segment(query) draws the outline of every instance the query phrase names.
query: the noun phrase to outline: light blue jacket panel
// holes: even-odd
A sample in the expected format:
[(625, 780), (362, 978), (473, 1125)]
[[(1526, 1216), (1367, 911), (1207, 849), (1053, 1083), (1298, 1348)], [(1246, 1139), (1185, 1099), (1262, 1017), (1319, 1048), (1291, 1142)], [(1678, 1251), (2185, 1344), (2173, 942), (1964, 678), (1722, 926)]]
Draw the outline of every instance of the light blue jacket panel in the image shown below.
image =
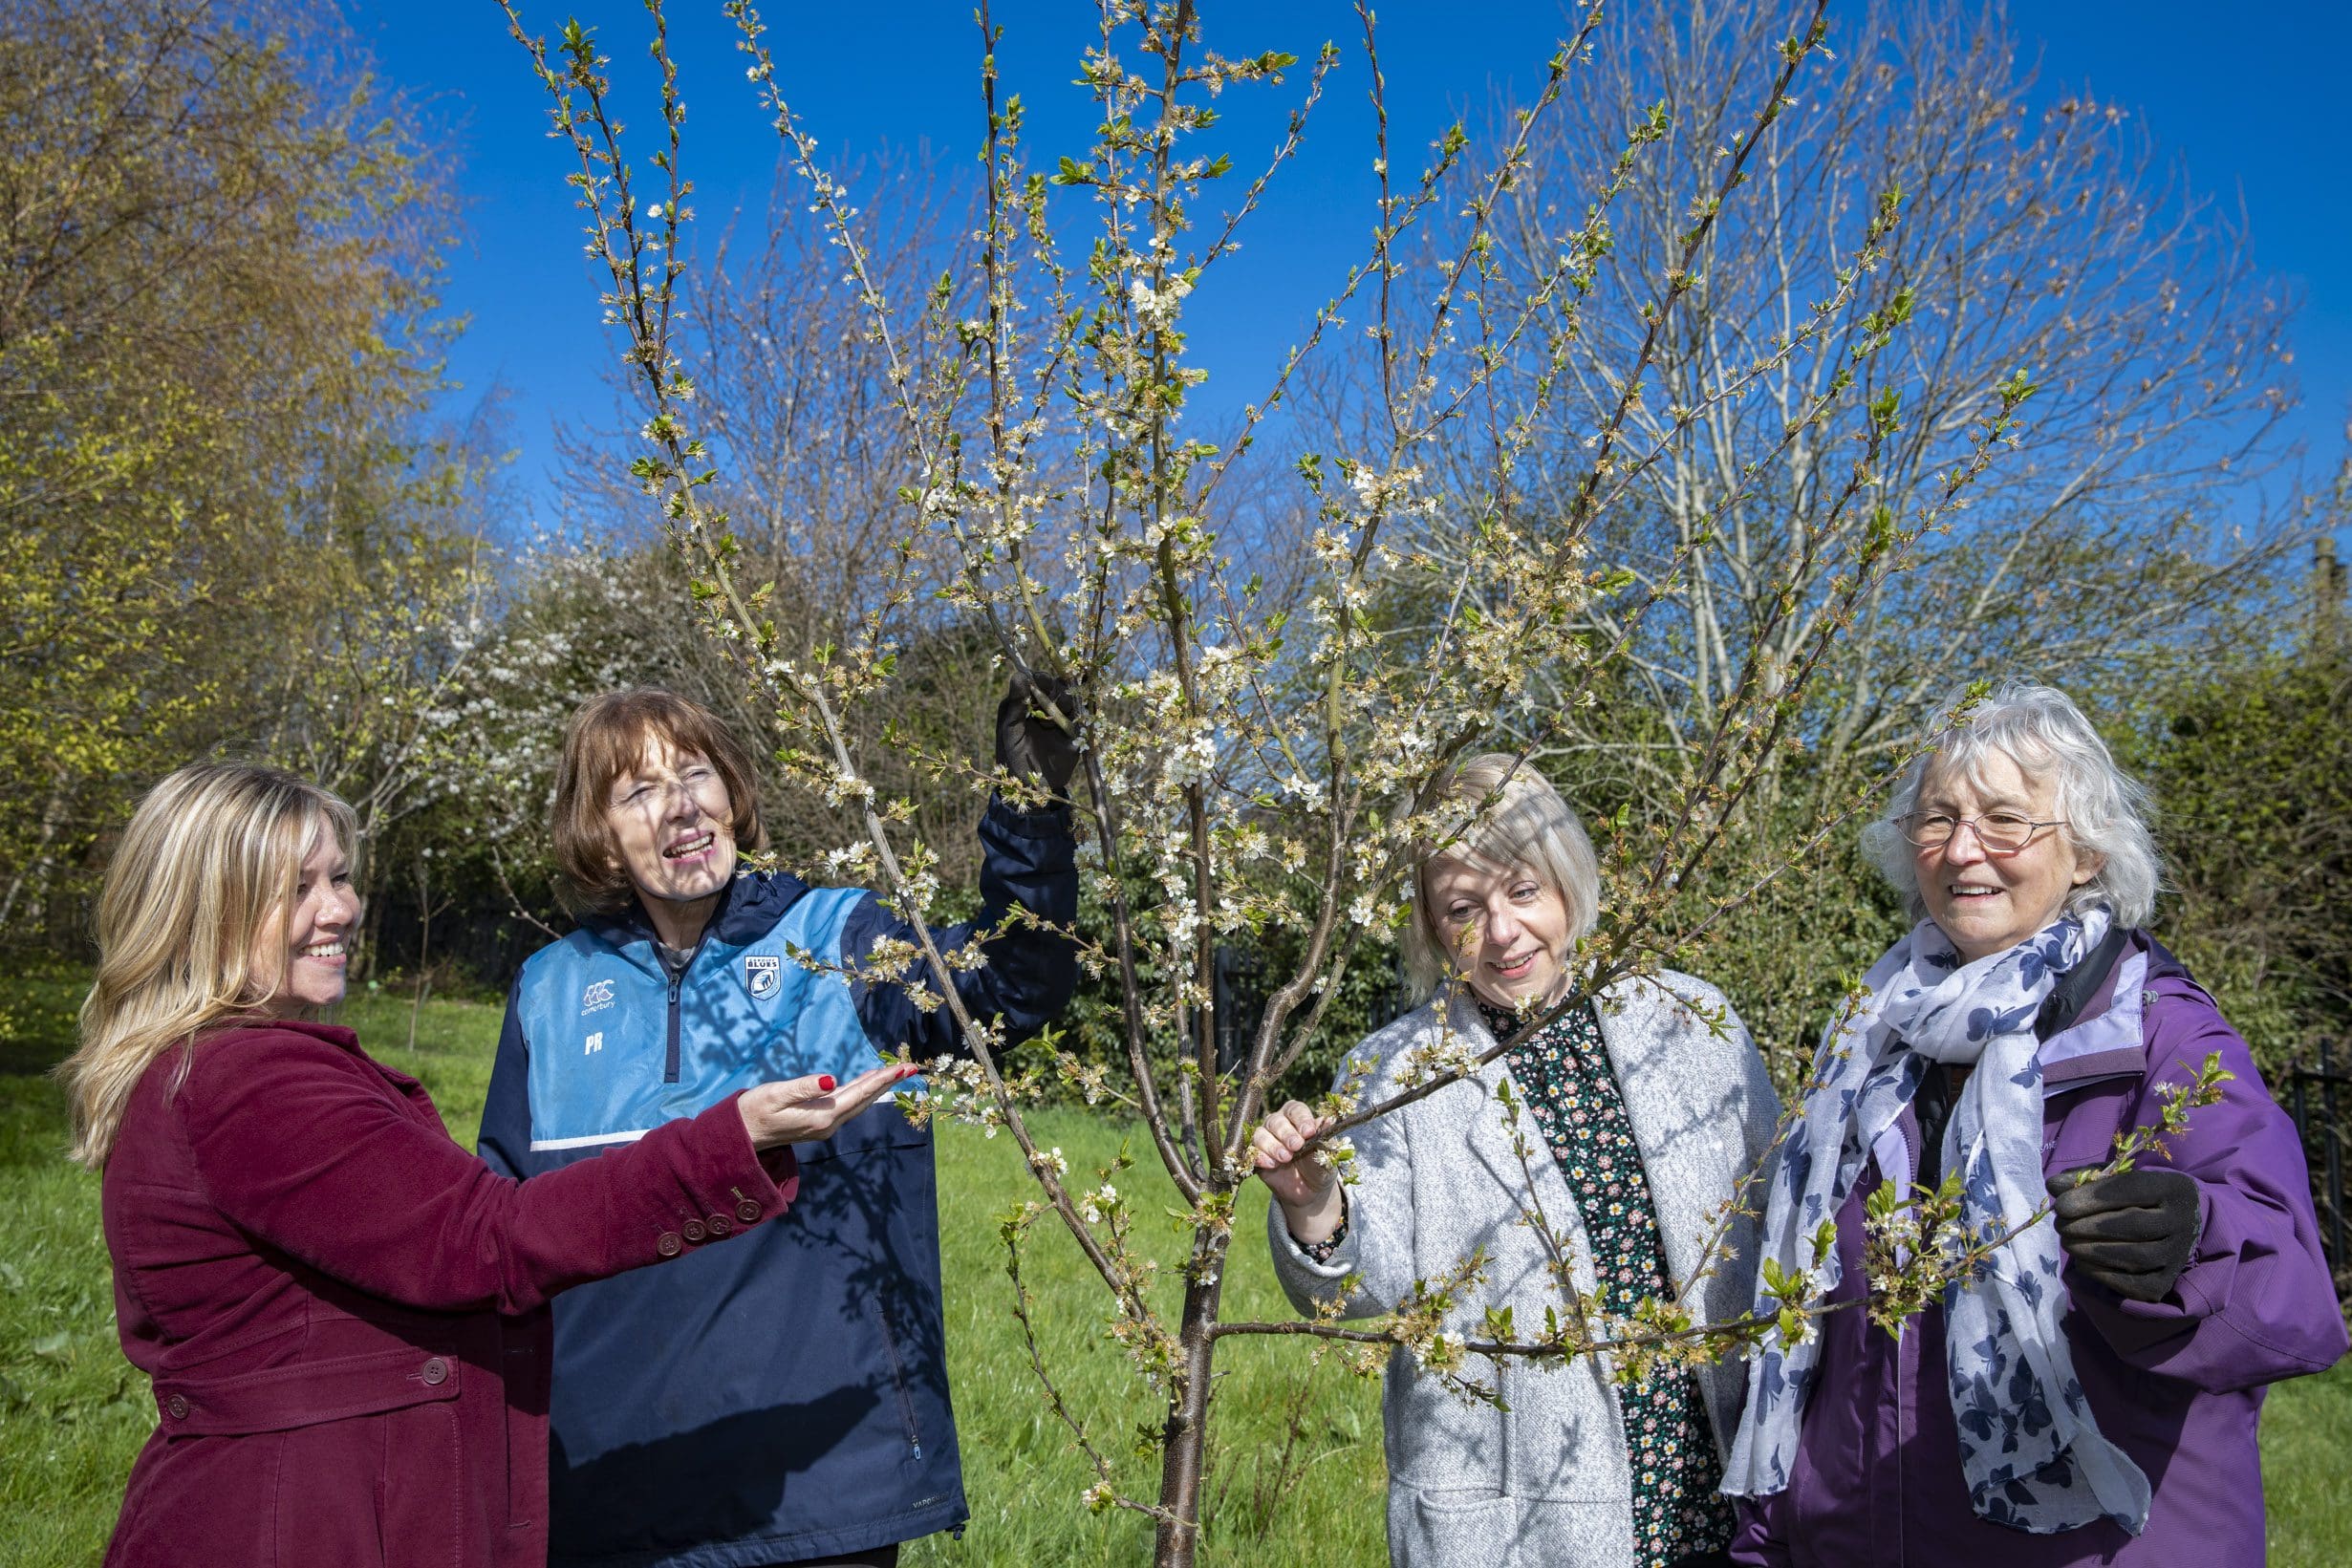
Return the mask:
[[(843, 926), (865, 893), (858, 890), (810, 890), (768, 932), (747, 942), (730, 943), (712, 931), (674, 987), (649, 938), (615, 947), (596, 933), (576, 931), (529, 959), (515, 992), (532, 1059), (528, 1084), (531, 1151), (582, 1149), (633, 1140), (666, 1121), (692, 1115), (732, 1093), (760, 1083), (829, 1072), (846, 1079), (881, 1060), (858, 1016), (850, 980), (838, 969)], [(678, 1012), (674, 1040), (670, 1013), (674, 988)]]

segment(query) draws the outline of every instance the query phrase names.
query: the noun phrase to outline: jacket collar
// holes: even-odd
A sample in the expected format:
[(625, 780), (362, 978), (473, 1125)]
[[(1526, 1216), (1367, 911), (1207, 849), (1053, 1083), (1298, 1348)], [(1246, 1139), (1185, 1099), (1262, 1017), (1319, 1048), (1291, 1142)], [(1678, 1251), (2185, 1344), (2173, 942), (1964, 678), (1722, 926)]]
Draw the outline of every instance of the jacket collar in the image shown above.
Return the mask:
[(1602, 992), (1595, 1006), (1614, 1077), (1641, 1159), (1668, 1273), (1677, 1294), (1688, 1290), (1710, 1258), (1710, 1244), (1725, 1221), (1719, 1207), (1743, 1173), (1745, 1149), (1736, 1134), (1728, 1135), (1721, 1083), (1706, 1053), (1714, 1042), (1703, 1004), (1674, 992), (1670, 975), (1651, 979), (1623, 978)]
[[(1677, 1291), (1687, 1286), (1702, 1262), (1714, 1227), (1713, 1205), (1733, 1187), (1738, 1151), (1722, 1147), (1710, 1107), (1700, 1104), (1686, 1063), (1671, 1062), (1679, 1036), (1670, 1032), (1659, 1011), (1680, 1004), (1653, 982), (1626, 977), (1605, 988), (1593, 1000), (1608, 1063), (1642, 1161), (1669, 1272)], [(1535, 1197), (1556, 1225), (1573, 1223), (1574, 1204), (1556, 1159), (1523, 1108), (1519, 1123), (1530, 1147), (1525, 1170), (1513, 1149), (1498, 1105), (1478, 1111), (1468, 1143), (1479, 1161), (1512, 1194), (1526, 1194), (1532, 1177)], [(1457, 988), (1448, 1006), (1451, 1029), (1474, 1054), (1481, 1054), (1496, 1042), (1466, 987)], [(1477, 1076), (1491, 1098), (1507, 1078), (1521, 1106), (1527, 1105), (1526, 1087), (1509, 1073), (1507, 1055), (1483, 1064)], [(1577, 1258), (1579, 1288), (1592, 1289), (1586, 1257)]]
[(348, 1026), (304, 1018), (282, 1019), (258, 1015), (241, 1015), (224, 1020), (199, 1037), (209, 1042), (227, 1036), (272, 1032), (296, 1034), (312, 1037), (343, 1050), (406, 1092), (421, 1086), (419, 1080), (370, 1055), (361, 1045), (356, 1031)]
[[(743, 947), (766, 934), (809, 889), (792, 875), (740, 870), (722, 891), (702, 934), (704, 943), (714, 938), (725, 946)], [(647, 944), (649, 956), (656, 934), (639, 900), (634, 898), (619, 911), (588, 916), (580, 924), (597, 938), (617, 949), (640, 942)]]
[(2036, 1034), (2044, 1042), (2072, 1027), (2088, 1011), (2104, 1007), (2112, 993), (2118, 961), (2130, 942), (2132, 929), (2112, 921), (2099, 944), (2055, 984), (2041, 1004), (2036, 1019)]
[(2145, 1073), (2144, 1010), (2146, 983), (2152, 974), (2165, 972), (2169, 956), (2142, 931), (2117, 924), (2088, 956), (2054, 987), (2037, 1018), (2037, 1032), (2042, 1042), (2037, 1054), (2045, 1089), (2121, 1075)]
[(356, 1031), (348, 1026), (308, 1018), (280, 1018), (258, 1013), (235, 1015), (222, 1020), (202, 1031), (202, 1038), (213, 1038), (217, 1034), (282, 1031), (309, 1035), (356, 1054), (362, 1054)]

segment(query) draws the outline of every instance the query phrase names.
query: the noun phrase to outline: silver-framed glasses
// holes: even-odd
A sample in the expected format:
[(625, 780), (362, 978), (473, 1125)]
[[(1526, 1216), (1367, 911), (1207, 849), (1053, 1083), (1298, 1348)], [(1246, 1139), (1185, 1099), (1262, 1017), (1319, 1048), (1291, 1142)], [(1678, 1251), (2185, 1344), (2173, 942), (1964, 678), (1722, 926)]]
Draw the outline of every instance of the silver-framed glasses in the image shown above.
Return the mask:
[(2016, 812), (1996, 809), (1972, 818), (1942, 812), (1914, 812), (1898, 819), (1899, 829), (1910, 843), (1925, 850), (1945, 848), (1961, 827), (1966, 827), (1974, 834), (1981, 848), (1988, 854), (2010, 854), (2023, 849), (2043, 828), (2064, 826), (2063, 820), (2037, 821)]

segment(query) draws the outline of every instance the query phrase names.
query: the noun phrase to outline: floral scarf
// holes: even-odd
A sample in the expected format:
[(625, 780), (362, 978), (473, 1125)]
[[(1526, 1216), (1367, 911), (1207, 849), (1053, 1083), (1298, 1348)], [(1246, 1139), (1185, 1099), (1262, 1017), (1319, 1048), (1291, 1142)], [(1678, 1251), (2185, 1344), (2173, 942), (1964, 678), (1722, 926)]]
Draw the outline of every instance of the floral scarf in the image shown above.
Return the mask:
[[(1866, 1003), (1825, 1032), (1812, 1093), (1779, 1152), (1763, 1221), (1763, 1254), (1792, 1277), (1807, 1266), (1814, 1232), (1840, 1210), (1878, 1139), (1895, 1124), (1931, 1062), (1974, 1065), (1944, 1131), (1944, 1170), (1962, 1172), (1961, 1224), (1970, 1234), (2014, 1230), (2046, 1201), (2041, 1160), (2042, 1099), (2035, 1019), (2053, 985), (2104, 937), (2111, 916), (2104, 907), (2058, 922), (2006, 951), (1964, 964), (1936, 925), (1923, 921), (1868, 973)], [(2034, 1534), (2049, 1534), (2107, 1517), (2136, 1536), (2145, 1525), (2151, 1490), (2131, 1458), (2101, 1435), (2078, 1381), (2062, 1329), (2061, 1248), (2046, 1215), (1945, 1291), (1947, 1366), (1964, 1476), (1977, 1515)], [(1789, 1344), (1773, 1329), (1750, 1361), (1748, 1404), (1726, 1466), (1725, 1492), (1745, 1496), (1785, 1489), (1821, 1349), (1818, 1333)], [(1812, 1266), (1810, 1301), (1823, 1300), (1840, 1282), (1843, 1269), (1834, 1247)], [(1780, 1306), (1759, 1281), (1755, 1309), (1764, 1316)]]

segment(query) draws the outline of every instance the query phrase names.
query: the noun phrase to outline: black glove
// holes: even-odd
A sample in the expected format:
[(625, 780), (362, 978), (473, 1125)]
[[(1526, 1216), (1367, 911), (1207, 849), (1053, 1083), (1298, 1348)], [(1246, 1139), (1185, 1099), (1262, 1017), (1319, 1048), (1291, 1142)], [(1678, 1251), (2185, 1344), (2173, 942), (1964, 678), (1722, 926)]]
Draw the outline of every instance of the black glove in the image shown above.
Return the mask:
[(2046, 1183), (2054, 1200), (2054, 1219), (2061, 1241), (2076, 1267), (2121, 1297), (2152, 1303), (2168, 1295), (2190, 1259), (2200, 1230), (2200, 1204), (2195, 1179), (2182, 1172), (2161, 1169), (2137, 1169), (2121, 1173), (2085, 1179), (2086, 1171), (2062, 1172)]
[[(1007, 769), (1044, 786), (1056, 798), (1066, 798), (1081, 754), (1073, 731), (1079, 715), (1072, 685), (1064, 679), (1048, 676), (1025, 677), (1017, 673), (997, 712), (996, 760)], [(1034, 712), (1035, 698), (1048, 699), (1072, 727), (1070, 731)]]

